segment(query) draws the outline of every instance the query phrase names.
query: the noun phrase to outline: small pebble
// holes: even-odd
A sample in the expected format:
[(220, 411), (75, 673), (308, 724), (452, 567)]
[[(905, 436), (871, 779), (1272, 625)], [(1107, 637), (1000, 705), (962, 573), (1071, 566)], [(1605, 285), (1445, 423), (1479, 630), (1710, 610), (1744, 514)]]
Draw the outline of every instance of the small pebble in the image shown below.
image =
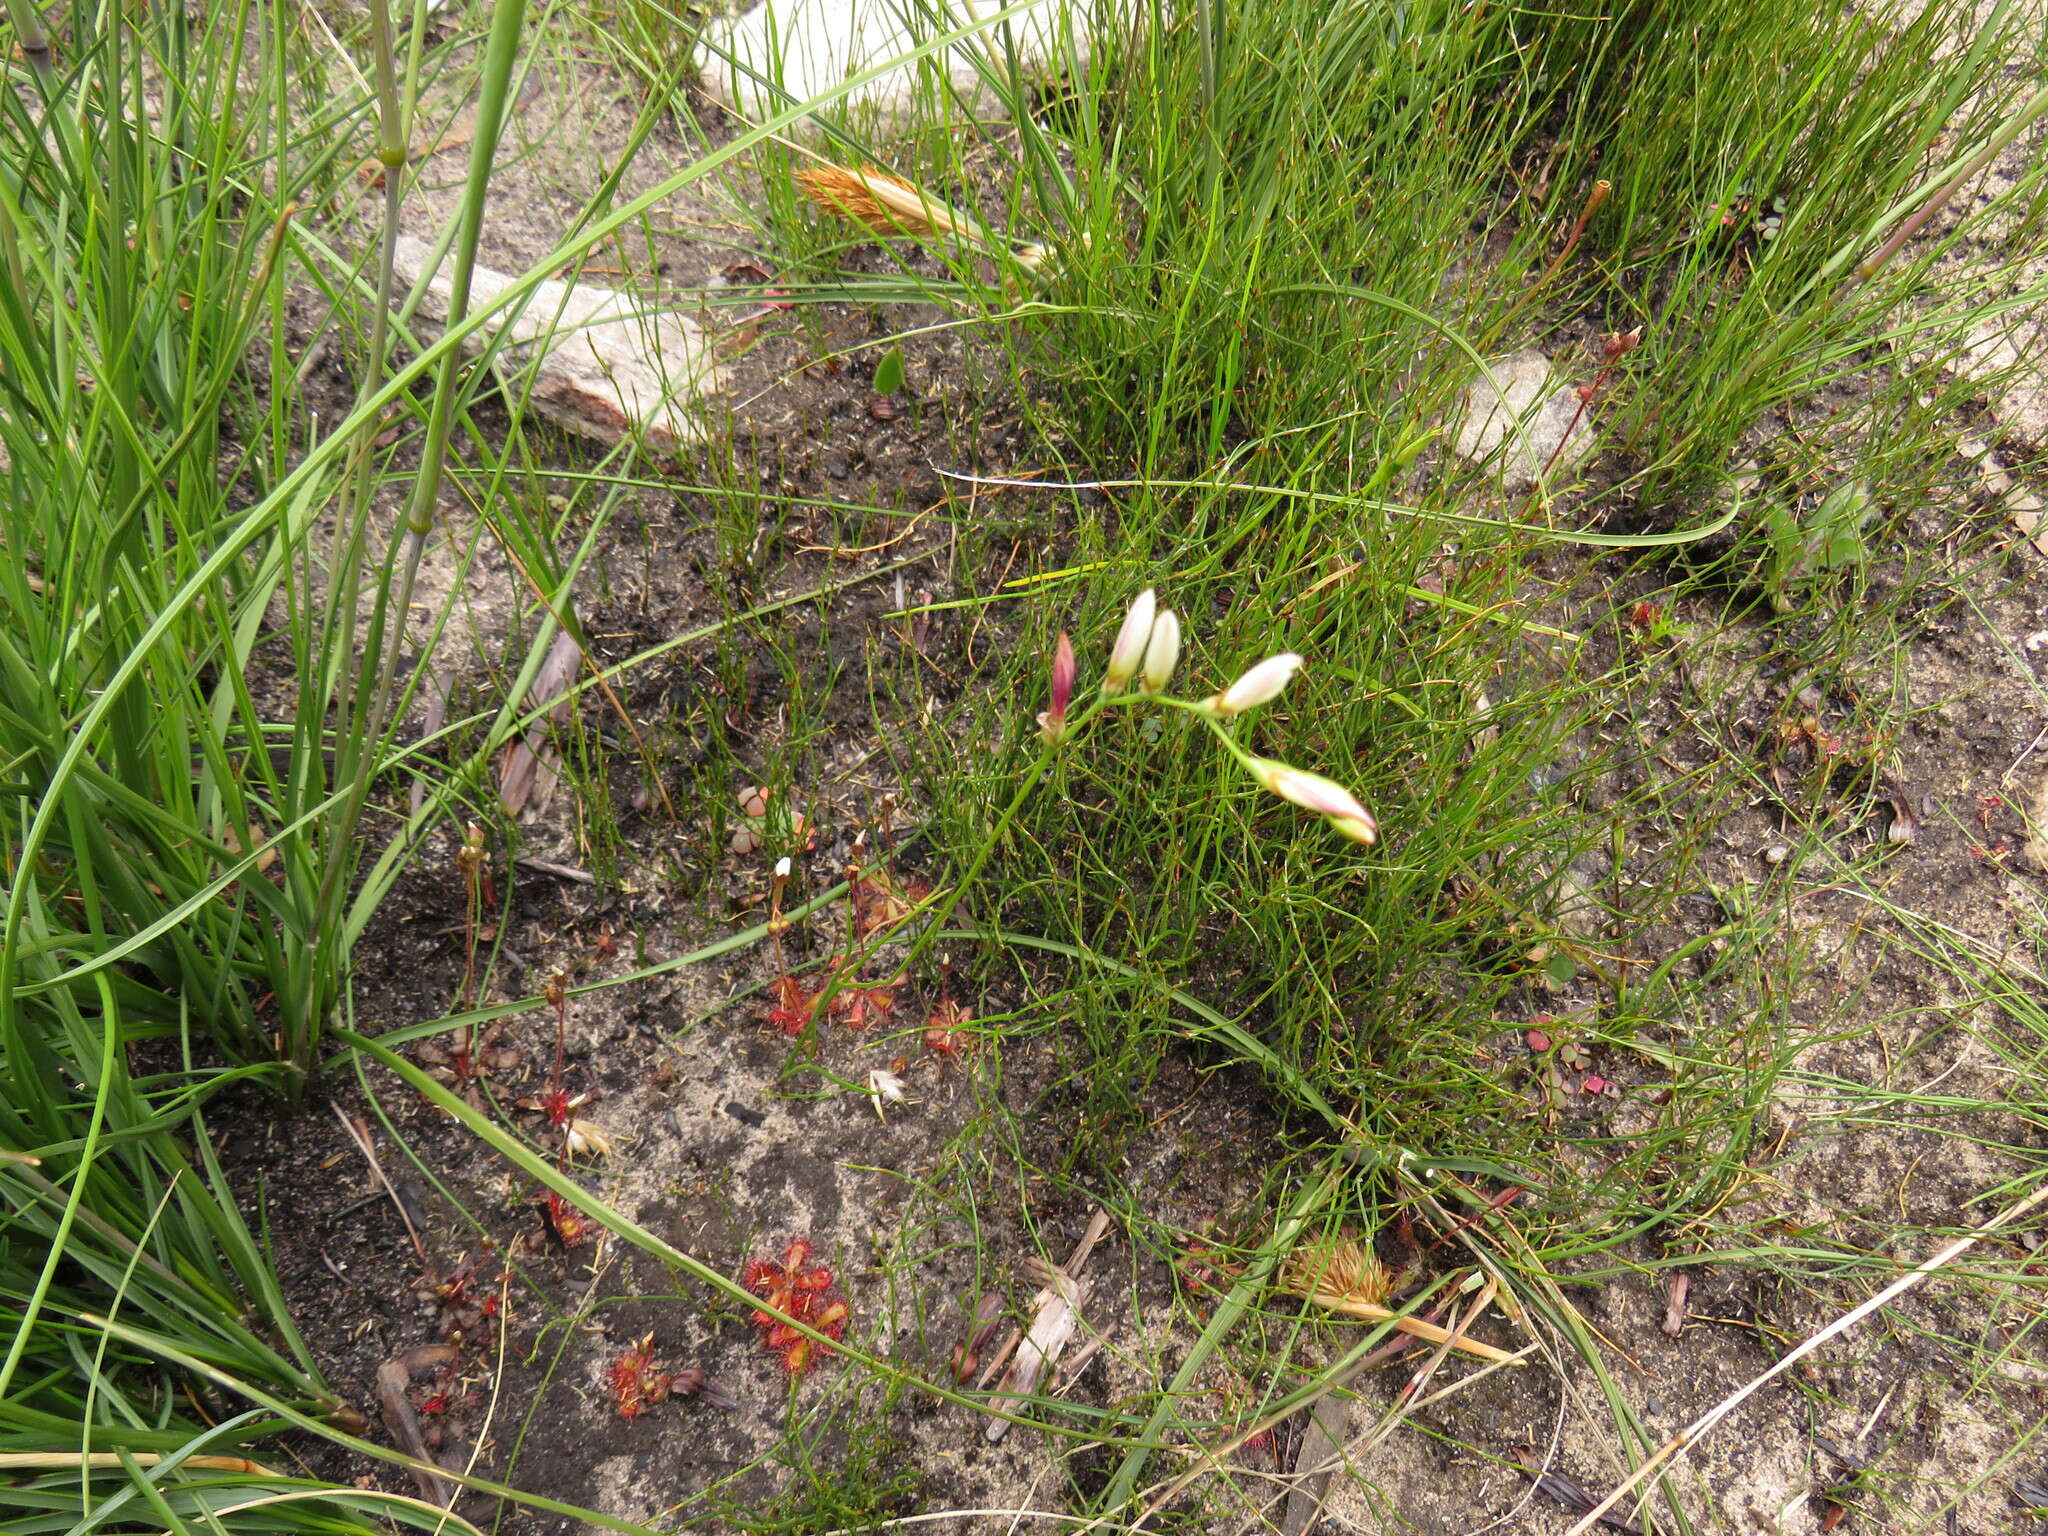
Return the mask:
[(1765, 861), (1772, 865), (1782, 864), (1789, 855), (1790, 850), (1786, 845), (1776, 844), (1767, 848), (1764, 853)]

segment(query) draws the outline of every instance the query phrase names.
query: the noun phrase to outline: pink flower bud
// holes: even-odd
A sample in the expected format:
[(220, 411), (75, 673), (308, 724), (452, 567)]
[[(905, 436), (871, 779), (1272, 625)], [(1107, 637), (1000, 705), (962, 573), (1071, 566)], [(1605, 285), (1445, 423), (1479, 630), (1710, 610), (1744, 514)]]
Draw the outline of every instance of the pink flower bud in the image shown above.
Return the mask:
[(1110, 694), (1121, 692), (1140, 669), (1154, 627), (1156, 607), (1155, 591), (1147, 588), (1133, 601), (1113, 644), (1103, 684), (1103, 693)]
[(1075, 657), (1068, 635), (1063, 631), (1059, 635), (1051, 671), (1051, 707), (1037, 716), (1043, 738), (1048, 744), (1057, 745), (1065, 736), (1067, 710), (1073, 693), (1077, 672)]
[(1348, 789), (1328, 778), (1267, 759), (1254, 759), (1252, 771), (1264, 787), (1281, 798), (1326, 818), (1341, 835), (1362, 844), (1371, 845), (1378, 840), (1377, 822)]
[(1270, 701), (1283, 691), (1303, 662), (1303, 657), (1293, 653), (1281, 653), (1256, 664), (1242, 675), (1223, 692), (1206, 701), (1211, 712), (1224, 718), (1229, 718)]
[(1168, 609), (1160, 611), (1154, 623), (1144, 655), (1140, 683), (1141, 692), (1158, 695), (1167, 685), (1177, 660), (1180, 646), (1180, 623), (1174, 611)]

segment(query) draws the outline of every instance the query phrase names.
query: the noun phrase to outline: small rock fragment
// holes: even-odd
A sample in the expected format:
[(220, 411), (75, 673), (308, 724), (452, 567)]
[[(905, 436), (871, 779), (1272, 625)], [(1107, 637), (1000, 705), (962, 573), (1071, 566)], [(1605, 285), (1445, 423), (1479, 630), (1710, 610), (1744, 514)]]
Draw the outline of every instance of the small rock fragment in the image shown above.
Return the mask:
[(1491, 364), (1494, 380), (1477, 379), (1466, 397), (1463, 419), (1453, 444), (1459, 456), (1495, 471), (1509, 492), (1526, 490), (1544, 478), (1553, 483), (1576, 467), (1591, 450), (1595, 436), (1589, 408), (1585, 408), (1573, 384), (1555, 381), (1550, 359), (1533, 347)]
[[(2043, 519), (2048, 505), (2007, 471), (1989, 445), (1980, 439), (1962, 439), (1957, 446), (1958, 454), (1976, 463), (1985, 495), (2002, 505), (2016, 530), (2041, 553), (2048, 556), (2048, 519)], [(2033, 637), (2028, 638), (2029, 649), (2034, 649)]]
[(1979, 323), (1964, 346), (1963, 371), (1984, 379), (2000, 392), (1991, 405), (2001, 424), (2038, 443), (2048, 437), (2048, 388), (2043, 388), (2041, 366), (2045, 354), (2043, 329), (2022, 315), (2006, 314)]
[[(609, 445), (632, 436), (665, 453), (702, 436), (694, 411), (700, 397), (720, 387), (722, 376), (696, 323), (677, 313), (652, 311), (634, 294), (588, 284), (544, 281), (509, 320), (495, 315), (465, 350), (481, 351), (482, 336), (504, 330), (506, 339), (492, 359), (501, 377), (522, 378), (530, 367), (532, 408), (569, 430)], [(403, 284), (412, 285), (425, 273), (434, 247), (407, 235), (394, 243), (395, 268)], [(453, 291), (452, 254), (431, 277), (420, 311), (430, 319), (445, 320)], [(516, 279), (480, 265), (474, 270), (470, 299), (472, 312), (491, 304)]]

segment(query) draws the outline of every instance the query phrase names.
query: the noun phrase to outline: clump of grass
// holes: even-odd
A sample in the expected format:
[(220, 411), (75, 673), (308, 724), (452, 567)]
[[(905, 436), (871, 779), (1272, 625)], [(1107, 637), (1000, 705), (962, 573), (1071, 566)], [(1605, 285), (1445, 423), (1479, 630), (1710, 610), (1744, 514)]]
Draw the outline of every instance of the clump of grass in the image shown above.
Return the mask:
[[(95, 971), (128, 961), (125, 1001), (133, 1017), (165, 1027), (189, 1017), (240, 1058), (281, 1057), (295, 1095), (310, 1082), (347, 978), (350, 950), (397, 867), (389, 858), (362, 884), (359, 832), (373, 782), (399, 755), (392, 734), (405, 688), (403, 623), (427, 525), (415, 507), (406, 557), (381, 569), (367, 545), (376, 438), (392, 391), (383, 367), (399, 183), (408, 142), (394, 32), (382, 5), (372, 7), (385, 184), (385, 236), (358, 405), (339, 429), (302, 457), (282, 321), (288, 292), (317, 269), (295, 226), (300, 207), (333, 200), (352, 167), (344, 132), (311, 154), (286, 126), (323, 77), (284, 37), (263, 53), (263, 111), (232, 106), (245, 38), (222, 17), (189, 38), (181, 18), (80, 17), (71, 44), (89, 62), (73, 76), (37, 76), (41, 94), (7, 93), (3, 125), (20, 169), (6, 216), (12, 262), (0, 338), (20, 388), (0, 427), (13, 506), (4, 663), (17, 684), (4, 748), (38, 783), (17, 856), (32, 876), (10, 886), (0, 988), (14, 986), (30, 923), (54, 924), (54, 951), (79, 957), (54, 985), (83, 987)], [(455, 347), (445, 343), (419, 488), (430, 511), (456, 402)], [(510, 58), (493, 75), (476, 141), (487, 172)], [(315, 548), (316, 512), (347, 485), (329, 549)], [(258, 395), (240, 372), (252, 349), (264, 352), (275, 387)], [(480, 187), (457, 256), (475, 251)], [(309, 130), (334, 130), (340, 118), (321, 108)], [(160, 89), (166, 105), (152, 118), (139, 104)], [(366, 633), (357, 636), (359, 595), (371, 606)], [(249, 186), (266, 188), (256, 208), (242, 206)]]
[[(1466, 1062), (1547, 966), (1587, 979), (1612, 969), (1586, 940), (1558, 928), (1572, 862), (1611, 850), (1653, 910), (1688, 878), (1682, 859), (1648, 876), (1628, 850), (1641, 826), (1610, 790), (1619, 762), (1596, 725), (1611, 685), (1587, 647), (1514, 622), (1546, 604), (1528, 529), (1431, 526), (1500, 503), (1444, 451), (1447, 418), (1478, 351), (1583, 325), (1641, 340), (1628, 357), (1586, 358), (1587, 394), (1609, 448), (1593, 483), (1562, 498), (1560, 517), (1673, 523), (1777, 403), (1810, 394), (1883, 334), (1938, 252), (1882, 270), (1844, 299), (1842, 253), (1868, 254), (1931, 180), (1924, 152), (1942, 130), (1973, 144), (2021, 109), (2016, 86), (1986, 80), (1995, 44), (1934, 59), (1961, 13), (1938, 5), (1893, 38), (1863, 20), (1712, 6), (1689, 21), (1688, 48), (1644, 15), (1599, 22), (1561, 10), (1506, 16), (1443, 4), (1389, 18), (1351, 11), (1304, 26), (1287, 10), (1243, 16), (1226, 47), (1197, 12), (1097, 56), (1043, 111), (1010, 88), (1013, 126), (942, 153), (922, 183), (981, 189), (990, 225), (1062, 245), (1050, 316), (1014, 321), (999, 290), (936, 244), (940, 275), (817, 289), (871, 302), (912, 292), (1008, 324), (1019, 395), (1046, 453), (1125, 465), (1096, 513), (1054, 491), (1012, 493), (1075, 531), (1043, 569), (1173, 572), (1176, 606), (1201, 615), (1219, 658), (1299, 650), (1332, 681), (1266, 726), (1316, 744), (1308, 765), (1356, 783), (1400, 830), (1393, 856), (1335, 877), (1298, 845), (1273, 847), (1255, 809), (1171, 732), (1129, 731), (1059, 776), (1060, 804), (1092, 810), (1001, 831), (1005, 921), (1095, 953), (1193, 975), (1214, 1003), (1249, 1016), (1335, 1100), (1368, 1104), (1389, 1133), (1484, 1144), (1509, 1100)], [(927, 736), (921, 772), (964, 864), (999, 836), (984, 807), (1001, 776), (972, 770), (1021, 739), (1031, 672), (1011, 663), (985, 681), (1015, 701), (1006, 726)], [(1145, 1079), (1167, 1027), (1121, 999), (1078, 1025), (1106, 1062), (1103, 1096)], [(1829, 426), (1847, 443), (1896, 418), (1927, 374), (1902, 364)], [(1012, 654), (1043, 653), (1055, 628), (1106, 633), (1103, 601), (1067, 580)], [(1745, 180), (1787, 203), (1768, 239), (1729, 248), (1713, 218)], [(1980, 311), (1996, 273), (1914, 312), (1912, 335), (1939, 338)], [(869, 227), (898, 239), (936, 225), (900, 215)], [(1776, 572), (1803, 593), (1828, 571)], [(1877, 465), (1916, 480), (1903, 449)], [(1851, 172), (1880, 143), (1881, 175)], [(1194, 122), (1197, 153), (1165, 126)]]
[[(126, 1014), (115, 986), (103, 983), (94, 996), (48, 993), (0, 1012), (0, 1328), (8, 1342), (0, 1362), (0, 1442), (9, 1507), (19, 1519), (59, 1519), (82, 1530), (127, 1529), (142, 1507), (164, 1522), (219, 1520), (229, 1530), (272, 1530), (263, 1509), (282, 1499), (336, 1533), (368, 1533), (381, 1513), (418, 1525), (436, 1513), (398, 1500), (299, 1481), (254, 1457), (290, 1419), (231, 1401), (204, 1372), (165, 1368), (171, 1354), (261, 1386), (309, 1421), (354, 1428), (360, 1416), (331, 1389), (293, 1325), (272, 1268), (265, 1232), (251, 1230), (213, 1152), (201, 1107), (226, 1089), (280, 1068), (195, 1068), (188, 1038), (182, 1069), (137, 1075), (128, 1063), (156, 1031)], [(71, 1069), (89, 1074), (82, 1092)]]
[[(1024, 300), (910, 219), (864, 221), (900, 259), (885, 280), (815, 269), (812, 297), (943, 304), (1006, 365), (1047, 489), (978, 484), (957, 559), (966, 594), (1029, 582), (977, 697), (921, 735), (901, 766), (934, 808), (933, 838), (959, 870), (981, 870), (976, 929), (1075, 963), (1044, 1011), (1077, 1046), (1071, 1173), (1111, 1177), (1164, 1053), (1184, 1040), (1256, 1062), (1298, 1131), (1489, 1165), (1473, 1201), (1523, 1186), (1509, 1218), (1529, 1242), (1513, 1261), (1536, 1287), (1627, 1235), (1711, 1210), (1741, 1180), (1779, 1076), (1829, 1021), (1788, 1005), (1795, 978), (1828, 960), (1797, 940), (1789, 885), (1731, 888), (1705, 854), (1711, 828), (1755, 788), (1733, 740), (1687, 741), (1678, 782), (1655, 765), (1662, 727), (1632, 704), (1685, 670), (1640, 637), (1632, 593), (1660, 587), (1685, 636), (1729, 638), (1764, 591), (1783, 603), (1782, 644), (1818, 657), (1845, 634), (1881, 653), (1891, 610), (1838, 604), (1938, 474), (1972, 383), (1948, 371), (1961, 335), (1996, 309), (2039, 236), (2041, 173), (1887, 260), (1868, 262), (1986, 146), (2027, 120), (2026, 85), (1993, 67), (2018, 38), (2019, 10), (1932, 5), (1895, 33), (1866, 16), (1709, 4), (1675, 20), (1641, 7), (1607, 18), (1553, 6), (1508, 13), (1445, 3), (1314, 15), (1289, 7), (1161, 18), (1035, 96), (987, 68), (1010, 124), (976, 134), (934, 97), (914, 152), (887, 158), (913, 186), (939, 187), (1005, 240), (1058, 247), (1044, 290)], [(1381, 848), (1334, 859), (1171, 719), (1106, 722), (1014, 817), (994, 809), (1036, 758), (1030, 727), (1057, 632), (1105, 645), (1125, 588), (1155, 581), (1192, 617), (1189, 663), (1223, 674), (1282, 649), (1310, 658), (1304, 682), (1246, 740), (1355, 787), (1389, 829)], [(1601, 439), (1591, 465), (1544, 500), (1510, 498), (1447, 451), (1474, 358), (1532, 343), (1560, 359)], [(1594, 1071), (1670, 1097), (1646, 1122), (1552, 1113), (1521, 1031), (1549, 1013)], [(1792, 798), (1789, 864), (1857, 818), (1880, 776), (1831, 753)], [(1548, 535), (1700, 526), (1702, 506), (1733, 510), (1735, 535), (1696, 557), (1559, 556)], [(1062, 531), (1026, 570), (996, 560), (994, 494), (1017, 520)], [(1697, 720), (1732, 718), (1755, 674), (1732, 672), (1677, 688)], [(1841, 484), (1857, 486), (1853, 538), (1814, 525)], [(816, 229), (773, 229), (784, 251), (819, 252)], [(1231, 1042), (1187, 1005), (1192, 994), (1241, 1033)], [(1640, 335), (1620, 359), (1580, 337)], [(1388, 1171), (1380, 1188), (1404, 1207), (1418, 1195)]]

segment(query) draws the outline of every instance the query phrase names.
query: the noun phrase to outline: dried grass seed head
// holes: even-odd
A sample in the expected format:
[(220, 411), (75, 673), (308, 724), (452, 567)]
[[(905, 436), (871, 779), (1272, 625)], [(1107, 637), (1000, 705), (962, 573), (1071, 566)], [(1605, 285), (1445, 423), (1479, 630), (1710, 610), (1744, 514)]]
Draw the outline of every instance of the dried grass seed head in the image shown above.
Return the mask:
[(849, 168), (827, 162), (792, 172), (794, 180), (817, 207), (855, 221), (878, 235), (923, 237), (940, 234), (963, 234), (965, 221), (950, 207), (903, 180), (873, 168)]
[(1369, 1245), (1351, 1238), (1341, 1238), (1302, 1246), (1291, 1253), (1280, 1271), (1279, 1287), (1291, 1293), (1312, 1298), (1320, 1294), (1377, 1304), (1383, 1303), (1389, 1288), (1388, 1272)]

